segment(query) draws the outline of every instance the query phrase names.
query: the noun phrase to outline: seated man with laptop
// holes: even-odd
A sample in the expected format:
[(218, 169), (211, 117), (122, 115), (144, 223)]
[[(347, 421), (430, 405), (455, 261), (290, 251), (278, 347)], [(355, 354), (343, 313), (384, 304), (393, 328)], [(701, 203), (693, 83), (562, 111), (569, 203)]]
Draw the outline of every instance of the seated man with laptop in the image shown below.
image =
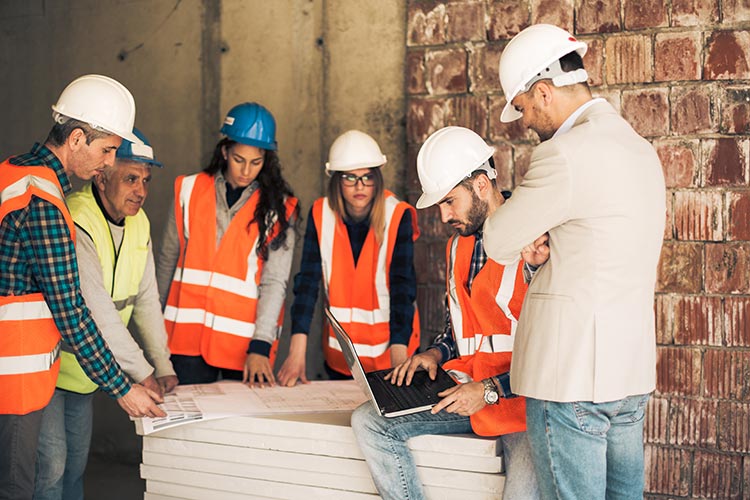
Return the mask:
[(384, 499), (422, 499), (426, 496), (406, 440), (418, 435), (475, 433), (484, 436), (498, 436), (503, 445), (506, 477), (503, 493), (503, 500), (536, 499), (539, 494), (525, 431), (525, 399), (512, 394), (509, 373), (515, 328), (526, 289), (524, 274), (532, 271), (519, 259), (515, 264), (505, 266), (487, 260), (482, 243), (482, 227), (486, 218), (505, 201), (496, 187), (496, 174), (492, 158), (494, 150), (472, 131), (461, 127), (448, 127), (431, 134), (418, 153), (417, 168), (423, 193), (417, 203), (419, 209), (438, 204), (443, 223), (451, 224), (457, 233), (447, 243), (447, 297), (448, 315), (445, 332), (424, 352), (412, 356), (385, 377), (396, 386), (411, 385), (423, 369), (434, 381), (440, 365), (460, 383), (438, 393), (439, 401), (430, 410), (389, 417), (375, 404), (366, 403), (354, 411), (351, 424), (378, 491)]

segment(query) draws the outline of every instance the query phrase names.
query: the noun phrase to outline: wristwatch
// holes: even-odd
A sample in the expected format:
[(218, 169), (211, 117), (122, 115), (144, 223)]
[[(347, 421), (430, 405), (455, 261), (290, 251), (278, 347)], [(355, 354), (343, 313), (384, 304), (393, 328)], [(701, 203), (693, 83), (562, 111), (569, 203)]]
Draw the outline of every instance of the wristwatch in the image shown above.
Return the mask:
[(485, 404), (489, 405), (493, 405), (498, 404), (499, 400), (499, 394), (498, 390), (493, 382), (491, 378), (487, 378), (482, 381), (484, 388), (484, 400)]

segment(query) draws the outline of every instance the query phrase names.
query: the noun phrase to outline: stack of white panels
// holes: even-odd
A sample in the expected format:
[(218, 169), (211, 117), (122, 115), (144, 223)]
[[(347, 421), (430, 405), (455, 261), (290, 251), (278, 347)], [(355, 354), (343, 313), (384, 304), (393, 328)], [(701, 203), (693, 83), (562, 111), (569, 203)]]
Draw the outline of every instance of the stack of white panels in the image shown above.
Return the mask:
[[(181, 499), (204, 500), (290, 499), (370, 499), (379, 498), (349, 423), (350, 413), (332, 413), (274, 417), (237, 417), (201, 422), (172, 428), (144, 437), (143, 461), (140, 473), (148, 485), (144, 500), (170, 500)], [(501, 497), (504, 480), (501, 452), (497, 439), (481, 438), (473, 436), (420, 436), (409, 441), (419, 468), (419, 473), (430, 499), (496, 499)]]

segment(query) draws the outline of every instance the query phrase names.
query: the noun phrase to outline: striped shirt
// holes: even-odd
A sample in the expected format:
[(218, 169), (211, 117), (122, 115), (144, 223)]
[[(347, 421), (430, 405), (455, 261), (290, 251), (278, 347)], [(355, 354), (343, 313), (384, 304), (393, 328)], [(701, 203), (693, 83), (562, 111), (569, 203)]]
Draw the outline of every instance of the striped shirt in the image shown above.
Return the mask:
[[(131, 387), (102, 337), (81, 295), (79, 276), (74, 244), (67, 224), (62, 214), (54, 204), (37, 197), (33, 197), (26, 207), (11, 212), (0, 221), (0, 296), (21, 295), (41, 292), (45, 298), (62, 338), (75, 352), (86, 374), (112, 397), (118, 398), (126, 394)], [(29, 153), (11, 158), (9, 163), (19, 166), (45, 166), (54, 170), (65, 194), (71, 190), (71, 185), (60, 161), (47, 147), (36, 143)]]

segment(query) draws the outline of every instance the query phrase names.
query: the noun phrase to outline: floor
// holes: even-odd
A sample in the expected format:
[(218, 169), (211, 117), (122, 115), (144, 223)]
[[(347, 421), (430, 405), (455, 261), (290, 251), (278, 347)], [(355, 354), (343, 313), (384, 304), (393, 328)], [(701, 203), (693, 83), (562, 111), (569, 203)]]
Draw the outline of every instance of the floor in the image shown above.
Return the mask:
[(143, 500), (145, 488), (145, 481), (140, 478), (139, 463), (120, 463), (98, 459), (92, 456), (89, 461), (86, 471), (84, 484), (85, 496), (86, 500)]

